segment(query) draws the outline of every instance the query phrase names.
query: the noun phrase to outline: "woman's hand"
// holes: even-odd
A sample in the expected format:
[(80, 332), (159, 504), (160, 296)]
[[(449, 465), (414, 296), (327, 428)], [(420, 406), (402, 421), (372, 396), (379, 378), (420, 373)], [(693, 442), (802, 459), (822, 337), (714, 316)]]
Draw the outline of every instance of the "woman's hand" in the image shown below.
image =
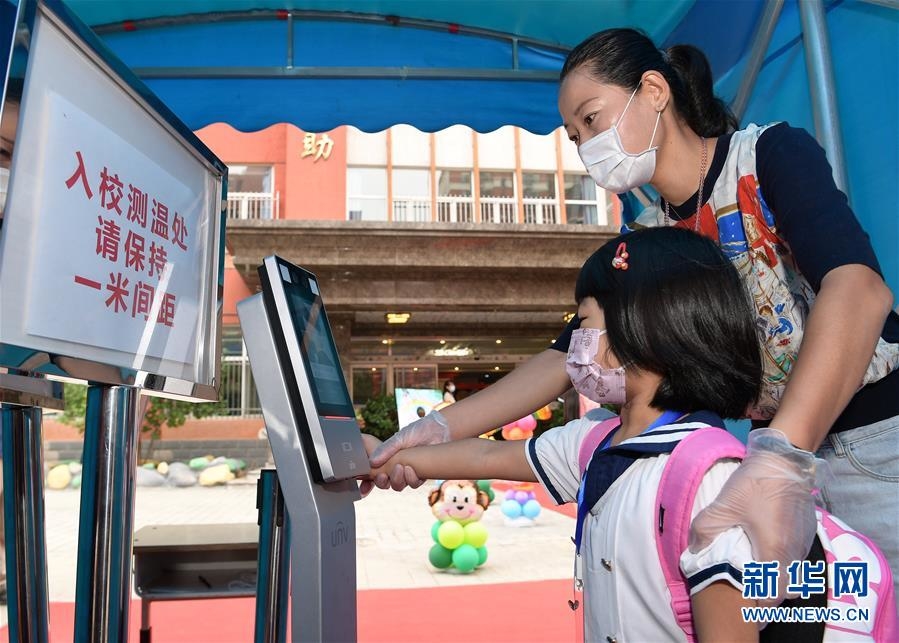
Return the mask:
[[(435, 410), (405, 427), (377, 447), (370, 455), (371, 466), (376, 469), (385, 465), (389, 459), (399, 451), (410, 447), (445, 443), (451, 440), (448, 423), (442, 414)], [(374, 485), (383, 489), (392, 488), (398, 492), (406, 487), (416, 488), (424, 483), (411, 467), (396, 464), (389, 475), (383, 471), (372, 476)]]
[(813, 490), (826, 468), (826, 464), (811, 453), (793, 447), (782, 432), (770, 428), (750, 431), (746, 456), (741, 464), (725, 484), (714, 502), (699, 513), (692, 522), (689, 547), (692, 554), (703, 550), (722, 532), (737, 525), (747, 533), (755, 561), (779, 561), (778, 603), (784, 598), (783, 590), (788, 580), (787, 569), (791, 562), (805, 559), (811, 547), (817, 527)]

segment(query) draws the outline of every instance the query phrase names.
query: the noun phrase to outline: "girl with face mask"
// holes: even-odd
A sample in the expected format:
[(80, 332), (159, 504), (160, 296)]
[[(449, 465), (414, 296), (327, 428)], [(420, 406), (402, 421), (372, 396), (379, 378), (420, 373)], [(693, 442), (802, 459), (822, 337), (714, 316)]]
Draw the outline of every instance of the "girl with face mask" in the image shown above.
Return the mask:
[[(820, 493), (830, 511), (870, 536), (887, 555), (899, 583), (899, 533), (891, 518), (899, 514), (899, 320), (868, 237), (835, 183), (823, 151), (806, 131), (783, 123), (739, 128), (736, 120), (714, 93), (709, 63), (697, 48), (678, 44), (662, 51), (643, 34), (631, 29), (611, 29), (593, 35), (570, 52), (561, 72), (559, 108), (566, 131), (596, 184), (618, 193), (650, 183), (660, 195), (660, 201), (643, 212), (633, 227), (676, 226), (696, 231), (718, 243), (739, 272), (753, 304), (763, 360), (763, 380), (759, 398), (743, 415), (777, 431), (779, 447), (764, 454), (780, 461), (774, 476), (755, 450), (746, 458), (720, 498), (694, 520), (692, 548), (699, 550), (728, 528), (738, 525), (748, 532), (756, 560), (778, 560), (784, 567), (806, 555), (814, 534), (813, 499), (808, 491), (813, 473), (794, 464), (816, 449), (836, 474)], [(550, 349), (539, 354), (495, 384), (439, 415), (425, 418), (397, 434), (373, 459), (377, 465), (398, 448), (475, 435), (523, 415), (563, 393), (569, 384), (564, 361), (578, 323), (577, 317)], [(376, 482), (396, 488), (419, 483), (413, 469), (396, 469)], [(764, 510), (748, 510), (745, 498), (765, 496)]]
[[(601, 444), (585, 476), (581, 476), (578, 463), (580, 447), (595, 422), (582, 417), (527, 441), (467, 440), (401, 450), (382, 468), (407, 467), (428, 478), (492, 478), (539, 482), (558, 503), (579, 501), (585, 507), (577, 579), (584, 581), (584, 640), (664, 641), (683, 638), (670, 605), (654, 538), (654, 502), (666, 459), (680, 438), (699, 426), (724, 426), (720, 418), (739, 415), (756, 400), (761, 380), (761, 359), (750, 304), (737, 272), (713, 242), (685, 229), (664, 228), (641, 230), (606, 243), (583, 265), (575, 290), (580, 327), (573, 335), (565, 366), (577, 391), (596, 401), (620, 406), (620, 424), (606, 444)], [(693, 564), (695, 573), (751, 554), (746, 536), (736, 535), (730, 542), (718, 543)], [(720, 612), (733, 605), (728, 615), (739, 620), (741, 600), (736, 570), (730, 586), (697, 592), (693, 600), (714, 602)], [(738, 465), (732, 461), (721, 461), (703, 479), (698, 501), (709, 502)], [(726, 634), (736, 641), (743, 630), (756, 636), (756, 624), (734, 623), (731, 617)], [(709, 612), (696, 615), (698, 632), (716, 634)], [(601, 493), (594, 488), (592, 472), (607, 471)], [(364, 436), (370, 453), (379, 443), (372, 436)], [(643, 457), (634, 456), (634, 449), (643, 450)]]

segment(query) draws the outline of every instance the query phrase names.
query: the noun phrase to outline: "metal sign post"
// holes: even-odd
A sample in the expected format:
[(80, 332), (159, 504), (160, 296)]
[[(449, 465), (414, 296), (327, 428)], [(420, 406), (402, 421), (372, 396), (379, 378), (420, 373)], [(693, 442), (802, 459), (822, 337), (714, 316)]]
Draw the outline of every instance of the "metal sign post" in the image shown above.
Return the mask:
[(88, 388), (83, 461), (76, 584), (75, 643), (114, 641), (127, 641), (130, 599), (136, 455), (136, 444), (139, 432), (139, 390), (133, 387), (95, 385)]
[[(223, 292), (226, 167), (60, 0), (19, 0), (11, 12), (5, 2), (0, 13), (0, 44), (11, 43), (0, 105), (0, 179), (0, 222), (0, 366), (21, 372), (89, 383), (88, 394), (76, 589), (75, 642), (126, 641), (131, 590), (131, 559), (139, 395), (143, 393), (193, 401), (218, 400)], [(15, 640), (46, 640), (46, 578), (42, 523), (42, 472), (35, 462), (40, 450), (40, 413), (4, 412), (4, 425), (10, 424), (8, 459), (20, 481), (13, 497), (41, 515), (20, 517), (23, 553), (12, 557), (16, 581), (25, 574), (28, 586), (15, 589), (20, 628), (34, 624), (35, 632), (14, 636)]]
[(2, 426), (4, 538), (5, 536), (9, 640), (24, 643), (47, 643), (49, 633), (48, 600), (43, 483), (42, 432), (42, 407), (62, 409), (62, 386), (46, 380), (26, 377), (15, 374), (0, 374), (0, 422)]

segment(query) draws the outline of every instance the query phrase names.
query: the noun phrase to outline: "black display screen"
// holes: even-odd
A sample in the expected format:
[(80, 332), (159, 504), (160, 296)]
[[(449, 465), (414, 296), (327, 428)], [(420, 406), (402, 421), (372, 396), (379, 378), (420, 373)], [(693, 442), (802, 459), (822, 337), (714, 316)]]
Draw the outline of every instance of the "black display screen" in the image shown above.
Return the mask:
[(304, 360), (319, 415), (353, 418), (354, 413), (342, 370), (316, 281), (308, 275), (295, 271), (286, 272), (287, 268), (282, 263), (280, 267), (284, 276), (282, 282), (291, 318)]

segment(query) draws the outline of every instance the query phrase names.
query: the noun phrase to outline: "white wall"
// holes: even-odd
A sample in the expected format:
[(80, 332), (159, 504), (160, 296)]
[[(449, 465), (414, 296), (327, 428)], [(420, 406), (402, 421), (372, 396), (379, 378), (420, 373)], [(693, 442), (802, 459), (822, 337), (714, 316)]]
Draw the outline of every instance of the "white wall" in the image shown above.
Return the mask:
[(392, 166), (398, 166), (409, 167), (430, 167), (430, 137), (428, 133), (422, 132), (411, 126), (402, 124), (391, 127)]
[(437, 168), (472, 168), (474, 163), (473, 154), (473, 137), (471, 128), (460, 125), (455, 125), (435, 133), (435, 162)]
[(371, 133), (367, 133), (351, 126), (347, 126), (347, 166), (371, 165), (384, 167), (387, 163), (386, 131)]
[(478, 134), (478, 148), (479, 164), (482, 169), (515, 169), (515, 153), (514, 130), (513, 126), (505, 126), (487, 134)]

